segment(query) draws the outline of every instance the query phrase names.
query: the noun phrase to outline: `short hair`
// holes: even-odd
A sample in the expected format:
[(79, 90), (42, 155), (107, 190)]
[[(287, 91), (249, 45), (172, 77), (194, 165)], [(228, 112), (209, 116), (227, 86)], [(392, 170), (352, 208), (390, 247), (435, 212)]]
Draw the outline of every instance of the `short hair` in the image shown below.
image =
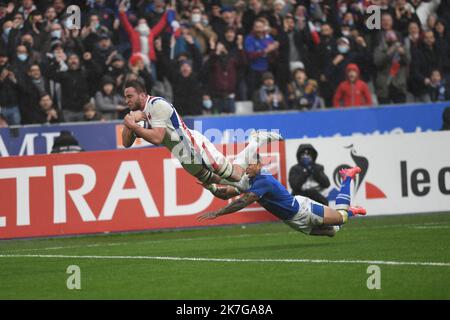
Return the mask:
[(88, 111), (95, 111), (97, 110), (95, 104), (91, 102), (86, 103), (83, 107), (83, 111), (85, 112)]
[(128, 88), (133, 88), (139, 93), (147, 93), (147, 91), (143, 83), (137, 80), (129, 80), (131, 81), (127, 81), (124, 87), (125, 89)]

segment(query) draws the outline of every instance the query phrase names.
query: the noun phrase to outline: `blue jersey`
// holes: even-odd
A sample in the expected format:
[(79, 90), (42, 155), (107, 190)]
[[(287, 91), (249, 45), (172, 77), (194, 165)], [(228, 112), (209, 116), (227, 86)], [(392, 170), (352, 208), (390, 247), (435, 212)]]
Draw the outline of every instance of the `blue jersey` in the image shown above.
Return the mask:
[(262, 169), (260, 174), (251, 179), (250, 180), (250, 188), (245, 192), (251, 192), (255, 194), (259, 197), (258, 203), (281, 220), (288, 220), (290, 219), (299, 212), (299, 202), (289, 193), (285, 187), (266, 170)]

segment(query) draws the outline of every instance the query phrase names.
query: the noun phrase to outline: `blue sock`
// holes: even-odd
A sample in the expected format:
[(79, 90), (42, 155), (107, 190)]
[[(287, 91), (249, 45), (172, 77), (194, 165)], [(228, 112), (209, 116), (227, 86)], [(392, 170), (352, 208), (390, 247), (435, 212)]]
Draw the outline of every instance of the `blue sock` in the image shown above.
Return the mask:
[(353, 212), (349, 209), (348, 208), (347, 213), (349, 218), (354, 216)]
[(350, 191), (351, 181), (352, 181), (351, 177), (346, 177), (344, 181), (342, 183), (340, 191), (336, 198), (335, 205), (336, 203), (336, 209), (341, 209), (348, 210), (349, 207), (351, 202)]

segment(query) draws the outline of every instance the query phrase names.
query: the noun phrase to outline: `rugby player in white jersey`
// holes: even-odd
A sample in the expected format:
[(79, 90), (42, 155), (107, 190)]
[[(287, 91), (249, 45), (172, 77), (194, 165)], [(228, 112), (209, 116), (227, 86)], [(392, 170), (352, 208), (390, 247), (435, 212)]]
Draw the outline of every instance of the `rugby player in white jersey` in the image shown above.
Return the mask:
[(245, 190), (249, 187), (248, 178), (245, 171), (249, 163), (256, 160), (257, 149), (265, 143), (282, 139), (278, 133), (264, 131), (257, 131), (252, 135), (246, 148), (238, 155), (232, 164), (223, 154), (219, 152), (209, 140), (200, 133), (187, 127), (173, 106), (163, 98), (148, 95), (144, 86), (138, 81), (131, 81), (126, 83), (124, 93), (126, 102), (131, 111), (124, 119), (124, 128), (122, 134), (123, 145), (128, 148), (132, 146), (136, 138), (139, 137), (155, 145), (162, 145), (169, 149), (180, 162), (184, 169), (199, 180), (207, 188), (216, 188), (216, 184), (226, 184), (234, 186), (241, 190)]

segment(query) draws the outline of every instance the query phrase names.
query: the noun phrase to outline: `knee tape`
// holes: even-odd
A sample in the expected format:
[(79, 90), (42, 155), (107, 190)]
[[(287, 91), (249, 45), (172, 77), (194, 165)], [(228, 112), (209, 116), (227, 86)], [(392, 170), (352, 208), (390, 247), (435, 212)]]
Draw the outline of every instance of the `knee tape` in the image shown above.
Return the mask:
[(232, 175), (233, 171), (233, 167), (231, 163), (227, 160), (215, 173), (223, 179), (227, 179)]

